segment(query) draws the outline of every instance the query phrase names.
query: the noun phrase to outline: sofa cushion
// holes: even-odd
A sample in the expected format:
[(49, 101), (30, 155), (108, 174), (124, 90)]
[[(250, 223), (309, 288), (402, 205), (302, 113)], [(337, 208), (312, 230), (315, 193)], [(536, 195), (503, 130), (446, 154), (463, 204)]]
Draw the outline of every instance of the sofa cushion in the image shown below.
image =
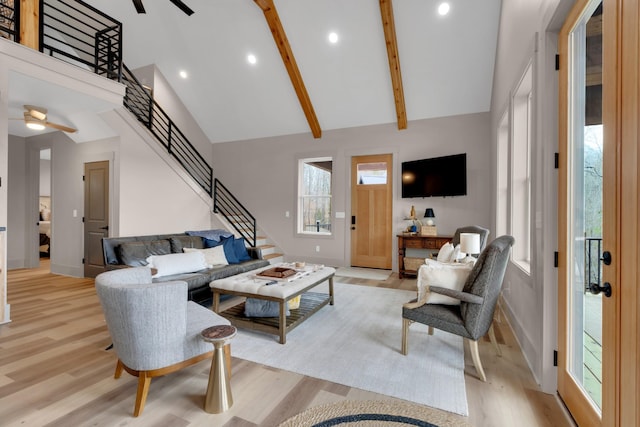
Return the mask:
[(207, 268), (196, 272), (176, 274), (153, 278), (153, 282), (177, 281), (178, 280), (187, 282), (188, 288), (190, 291), (204, 286), (208, 287), (211, 281), (224, 278), (270, 265), (268, 260), (256, 259), (232, 265), (216, 266), (211, 268)]
[(188, 248), (203, 249), (204, 245), (203, 238), (196, 236), (192, 236), (186, 235), (184, 236), (179, 236), (170, 238), (171, 249), (172, 253), (182, 253), (184, 248)]
[(221, 265), (229, 265), (225, 255), (223, 246), (221, 245), (215, 247), (203, 249), (187, 248), (182, 248), (185, 253), (197, 251), (203, 253), (206, 262), (210, 268), (211, 267)]
[(121, 263), (130, 266), (146, 266), (148, 263), (147, 258), (151, 255), (162, 255), (171, 253), (171, 246), (169, 240), (154, 240), (152, 241), (141, 241), (123, 242), (118, 247), (117, 253)]
[(158, 271), (151, 277), (159, 277), (183, 273), (196, 272), (208, 268), (203, 253), (199, 251), (194, 252), (159, 255), (153, 255), (148, 257), (147, 260), (149, 266), (156, 269)]

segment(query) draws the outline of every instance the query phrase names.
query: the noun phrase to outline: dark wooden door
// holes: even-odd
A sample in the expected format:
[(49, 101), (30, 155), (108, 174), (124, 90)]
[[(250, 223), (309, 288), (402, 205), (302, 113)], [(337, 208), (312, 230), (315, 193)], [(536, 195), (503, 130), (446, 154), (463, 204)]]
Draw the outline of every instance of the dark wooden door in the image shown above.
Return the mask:
[(104, 237), (108, 237), (109, 211), (109, 161), (100, 161), (96, 162), (85, 163), (84, 176), (84, 273), (85, 277), (94, 277), (105, 270), (101, 240)]

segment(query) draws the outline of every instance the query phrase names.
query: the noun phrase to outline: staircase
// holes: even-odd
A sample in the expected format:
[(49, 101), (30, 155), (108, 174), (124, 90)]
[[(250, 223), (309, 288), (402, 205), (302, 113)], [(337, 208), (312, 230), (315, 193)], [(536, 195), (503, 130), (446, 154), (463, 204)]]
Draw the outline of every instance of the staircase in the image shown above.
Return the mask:
[[(257, 248), (262, 258), (268, 260), (272, 264), (278, 264), (284, 262), (284, 256), (279, 249), (266, 234), (259, 230), (258, 229), (254, 244), (252, 244), (245, 238), (250, 246)], [(238, 237), (245, 237), (238, 231), (246, 229), (250, 226), (246, 222), (246, 217), (235, 215), (224, 215), (215, 210), (218, 221), (222, 227), (233, 232)]]
[[(123, 103), (127, 110), (152, 134), (154, 138), (167, 152), (213, 200), (213, 211), (219, 218), (223, 217), (228, 230), (239, 236), (244, 237), (248, 245), (259, 248), (264, 259), (268, 259), (272, 264), (282, 262), (283, 256), (267, 237), (258, 237), (255, 217), (217, 180), (214, 181), (212, 168), (128, 68), (122, 63), (122, 24), (114, 19), (80, 0), (42, 0), (41, 7), (39, 51), (108, 78), (118, 81), (126, 85), (126, 94)], [(19, 42), (19, 11), (18, 2), (0, 0), (0, 35)]]
[(268, 260), (272, 264), (278, 264), (284, 262), (284, 255), (280, 252), (278, 247), (273, 244), (268, 237), (264, 236), (258, 236), (256, 246), (260, 251), (262, 258)]

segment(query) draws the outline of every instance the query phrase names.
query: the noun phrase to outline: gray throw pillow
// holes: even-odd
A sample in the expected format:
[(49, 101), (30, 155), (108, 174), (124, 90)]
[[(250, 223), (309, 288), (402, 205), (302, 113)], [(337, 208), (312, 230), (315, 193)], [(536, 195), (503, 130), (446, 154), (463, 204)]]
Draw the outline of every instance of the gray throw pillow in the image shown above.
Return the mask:
[[(245, 302), (245, 317), (279, 317), (279, 303), (275, 301), (271, 301), (253, 298), (247, 298)], [(287, 304), (286, 315), (291, 315)]]

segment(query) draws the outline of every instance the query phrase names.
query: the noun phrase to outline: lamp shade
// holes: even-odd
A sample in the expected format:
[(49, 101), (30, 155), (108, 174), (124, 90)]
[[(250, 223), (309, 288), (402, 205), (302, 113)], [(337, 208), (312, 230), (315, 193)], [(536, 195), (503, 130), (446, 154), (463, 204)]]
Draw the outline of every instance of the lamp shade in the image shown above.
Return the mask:
[(427, 208), (424, 215), (425, 218), (435, 218), (435, 216), (434, 212), (432, 208)]
[(460, 233), (460, 251), (469, 254), (476, 254), (480, 253), (480, 235), (476, 233)]

